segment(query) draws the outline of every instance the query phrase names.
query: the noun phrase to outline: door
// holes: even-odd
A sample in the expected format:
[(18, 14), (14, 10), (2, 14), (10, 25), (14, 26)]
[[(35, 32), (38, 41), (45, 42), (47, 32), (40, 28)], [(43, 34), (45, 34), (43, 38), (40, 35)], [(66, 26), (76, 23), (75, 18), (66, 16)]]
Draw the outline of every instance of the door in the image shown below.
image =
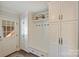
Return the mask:
[(78, 20), (78, 1), (64, 1), (66, 2), (62, 1), (60, 2), (61, 12), (61, 17), (63, 18), (63, 22), (64, 21), (77, 20)]
[(60, 2), (58, 1), (54, 2), (49, 2), (49, 22), (56, 22), (61, 20), (59, 20), (60, 16)]
[[(1, 26), (0, 24), (1, 28), (0, 29), (1, 31), (0, 32), (2, 32), (3, 35), (0, 37), (2, 37), (0, 41), (0, 56), (6, 56), (16, 51), (18, 49), (16, 48), (18, 43), (19, 43), (17, 38), (16, 40), (17, 37), (16, 34), (17, 34), (16, 30), (16, 26), (17, 26), (15, 22), (16, 21), (6, 20), (2, 20), (0, 19)], [(2, 29), (3, 30), (1, 30), (1, 29)]]
[(61, 50), (60, 53), (61, 51), (61, 56), (65, 56), (66, 57), (71, 56), (71, 57), (79, 55), (77, 54), (78, 50), (78, 21), (71, 21), (69, 22), (62, 22), (62, 29), (61, 34), (62, 38), (60, 39), (62, 39), (61, 44)]
[(2, 56), (2, 38), (3, 36), (2, 33), (3, 35), (2, 30), (2, 21), (0, 19), (0, 56)]
[(60, 23), (58, 22), (54, 23), (50, 23), (48, 28), (48, 32), (49, 44), (49, 54), (48, 52), (49, 57), (56, 57), (60, 56), (60, 47), (59, 42), (60, 44), (59, 39), (60, 33), (59, 35), (60, 29)]

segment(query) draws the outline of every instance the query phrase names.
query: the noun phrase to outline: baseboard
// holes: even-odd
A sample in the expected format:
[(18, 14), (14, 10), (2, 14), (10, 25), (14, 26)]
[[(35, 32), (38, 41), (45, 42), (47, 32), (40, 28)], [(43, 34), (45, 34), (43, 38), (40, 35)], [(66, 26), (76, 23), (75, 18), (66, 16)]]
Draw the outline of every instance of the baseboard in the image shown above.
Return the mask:
[(27, 52), (28, 53), (29, 53), (31, 52), (27, 49), (21, 49)]
[(1, 57), (7, 57), (12, 54), (16, 52), (16, 50), (14, 51), (9, 52), (11, 53), (5, 54)]
[(47, 53), (43, 52), (31, 47), (29, 47), (29, 52), (30, 52), (40, 57), (47, 57), (49, 55)]

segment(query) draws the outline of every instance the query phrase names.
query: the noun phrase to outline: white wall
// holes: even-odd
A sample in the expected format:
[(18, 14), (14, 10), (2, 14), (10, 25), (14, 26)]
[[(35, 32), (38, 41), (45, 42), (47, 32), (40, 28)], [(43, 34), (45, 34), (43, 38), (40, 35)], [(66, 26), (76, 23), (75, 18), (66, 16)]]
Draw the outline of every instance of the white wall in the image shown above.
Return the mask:
[(28, 51), (28, 12), (27, 11), (23, 13), (20, 15), (20, 48), (23, 50)]
[[(43, 52), (47, 54), (48, 52), (48, 45), (47, 32), (47, 26), (46, 23), (47, 25), (48, 18), (44, 19), (34, 20), (32, 20), (32, 15), (33, 17), (35, 13), (33, 13), (31, 12), (29, 16), (29, 47), (36, 49), (38, 51)], [(39, 12), (37, 13), (36, 14), (36, 15), (41, 14), (46, 12)], [(36, 26), (36, 25), (40, 25), (41, 26)], [(45, 26), (45, 25), (46, 25), (46, 26)]]
[[(22, 50), (25, 50), (26, 52), (29, 52), (30, 51), (30, 47), (36, 49), (38, 51), (38, 54), (43, 55), (42, 53), (45, 53), (47, 55), (48, 52), (48, 38), (47, 38), (47, 26), (44, 25), (47, 24), (48, 19), (46, 19), (44, 21), (41, 21), (41, 22), (36, 22), (32, 20), (32, 16), (35, 14), (32, 12), (31, 11), (26, 11), (20, 15), (20, 47)], [(36, 24), (39, 24), (44, 26), (39, 27), (37, 29)], [(41, 13), (45, 13), (45, 12), (41, 12)], [(39, 14), (40, 12), (36, 14)], [(39, 30), (39, 32), (37, 30)], [(23, 24), (23, 23), (25, 23)], [(43, 52), (41, 53), (41, 52)]]

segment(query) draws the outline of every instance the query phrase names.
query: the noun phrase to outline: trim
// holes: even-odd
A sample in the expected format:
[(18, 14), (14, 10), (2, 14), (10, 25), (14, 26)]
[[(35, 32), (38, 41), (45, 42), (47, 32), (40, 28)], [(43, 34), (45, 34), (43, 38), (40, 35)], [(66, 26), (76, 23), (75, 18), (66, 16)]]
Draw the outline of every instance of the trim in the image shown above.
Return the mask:
[(47, 57), (49, 55), (47, 53), (43, 52), (31, 47), (29, 47), (29, 51), (34, 54), (40, 57)]

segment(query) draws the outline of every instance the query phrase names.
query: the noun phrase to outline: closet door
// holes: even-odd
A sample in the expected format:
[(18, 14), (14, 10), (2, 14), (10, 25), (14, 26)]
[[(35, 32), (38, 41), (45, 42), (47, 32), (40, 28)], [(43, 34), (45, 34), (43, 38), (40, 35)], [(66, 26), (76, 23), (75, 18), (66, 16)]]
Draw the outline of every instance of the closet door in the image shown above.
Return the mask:
[(64, 2), (63, 0), (61, 3), (60, 1), (61, 11), (61, 17), (63, 21), (76, 20), (78, 20), (78, 1), (66, 1)]
[(60, 15), (60, 2), (56, 1), (58, 2), (49, 2), (49, 22), (55, 22), (59, 21)]
[(62, 37), (61, 40), (62, 38), (61, 43), (61, 50), (60, 53), (61, 51), (61, 56), (65, 56), (66, 57), (71, 56), (71, 57), (75, 56), (76, 57), (77, 56), (78, 48), (78, 22), (76, 21), (73, 21), (69, 22), (62, 22), (62, 32), (61, 33)]
[(59, 47), (59, 26), (60, 26), (59, 22), (55, 22), (57, 23), (50, 23), (49, 27), (48, 28), (48, 32), (49, 44), (49, 52), (48, 56), (51, 57), (58, 57), (59, 55), (59, 51), (60, 53), (59, 49), (60, 45)]

